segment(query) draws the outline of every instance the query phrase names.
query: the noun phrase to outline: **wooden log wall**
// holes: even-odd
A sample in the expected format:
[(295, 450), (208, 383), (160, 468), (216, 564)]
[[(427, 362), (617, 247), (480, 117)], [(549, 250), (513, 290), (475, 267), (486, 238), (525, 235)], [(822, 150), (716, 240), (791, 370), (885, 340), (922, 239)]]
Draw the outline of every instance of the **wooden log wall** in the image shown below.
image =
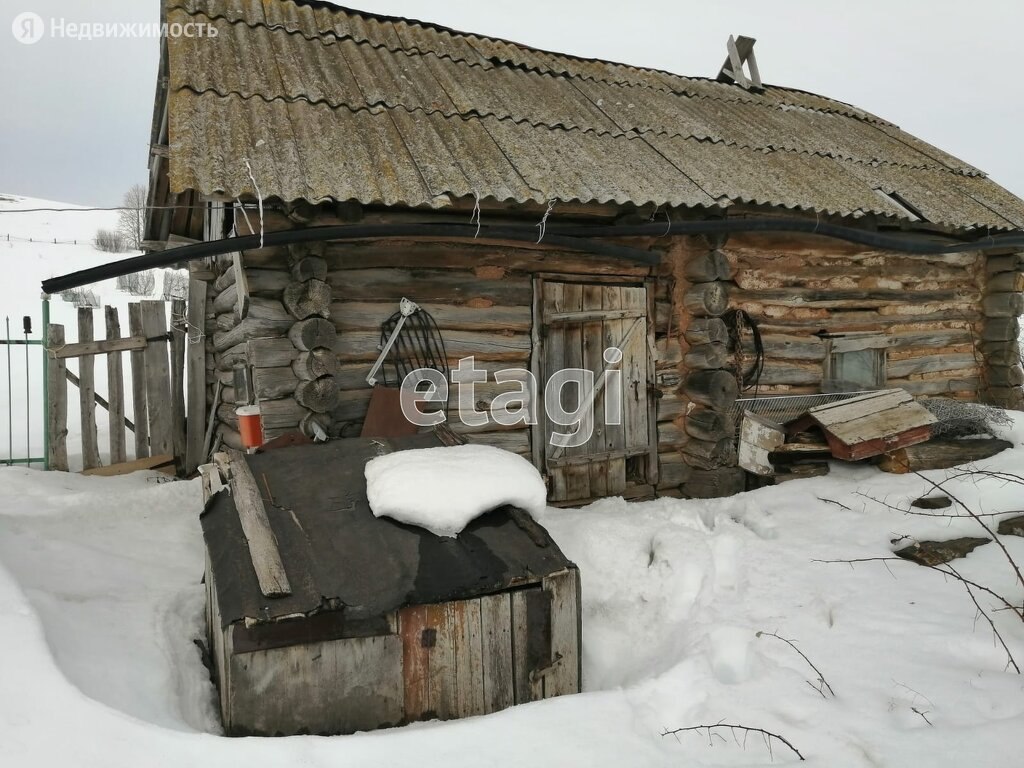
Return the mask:
[(736, 286), (732, 281), (734, 269), (721, 249), (722, 238), (686, 237), (677, 239), (667, 257), (674, 279), (673, 300), (673, 318), (678, 335), (674, 340), (679, 350), (679, 400), (672, 431), (659, 429), (659, 439), (663, 446), (677, 449), (682, 493), (695, 499), (729, 495), (744, 490), (745, 474), (738, 468), (731, 412), (739, 393), (734, 357), (728, 348), (728, 330), (721, 317), (729, 307)]
[(819, 393), (829, 341), (814, 334), (875, 333), (884, 337), (887, 360), (887, 386), (904, 388), (917, 396), (942, 396), (977, 400), (984, 365), (979, 344), (985, 319), (982, 309), (984, 277), (983, 257), (976, 252), (944, 256), (915, 256), (883, 251), (813, 236), (757, 234), (732, 236), (721, 248), (734, 274), (735, 289), (730, 293), (729, 306), (744, 309), (759, 325), (765, 345), (765, 367), (757, 388), (757, 395)]
[(982, 399), (986, 402), (1005, 408), (1024, 410), (1024, 378), (1020, 342), (1020, 317), (1024, 312), (1024, 252), (989, 253), (985, 262), (986, 282), (982, 310), (984, 316), (980, 347), (984, 362)]
[[(359, 435), (371, 395), (365, 378), (380, 349), (381, 324), (397, 311), (400, 298), (409, 297), (429, 312), (439, 326), (450, 367), (472, 354), (477, 367), (488, 370), (488, 383), (475, 385), (476, 408), (488, 414), (487, 425), (468, 427), (457, 418), (457, 390), (451, 387), (448, 424), (468, 440), (500, 447), (524, 455), (531, 454), (529, 426), (502, 427), (489, 414), (491, 402), (499, 394), (520, 389), (515, 383), (496, 384), (492, 373), (506, 368), (530, 369), (532, 314), (532, 275), (539, 272), (567, 275), (617, 275), (644, 280), (652, 270), (643, 265), (555, 249), (547, 245), (480, 241), (475, 243), (396, 239), (367, 242), (338, 242), (246, 251), (243, 255), (249, 310), (243, 317), (236, 293), (236, 266), (230, 265), (210, 284), (206, 321), (210, 339), (207, 358), (209, 373), (208, 401), (212, 404), (213, 382), (223, 382), (218, 431), (225, 445), (238, 447), (233, 368), (238, 365), (251, 365), (254, 395), (260, 402), (267, 439), (299, 427), (310, 434), (314, 422), (334, 438)], [(659, 403), (659, 441), (664, 450), (659, 489), (676, 490), (686, 469), (672, 444), (680, 396), (672, 390)], [(668, 281), (659, 281), (657, 330), (658, 368), (668, 374), (674, 391), (678, 379), (679, 347), (665, 338), (669, 311)], [(268, 211), (264, 223), (268, 231), (297, 225), (280, 212)], [(314, 224), (339, 223), (321, 213)]]

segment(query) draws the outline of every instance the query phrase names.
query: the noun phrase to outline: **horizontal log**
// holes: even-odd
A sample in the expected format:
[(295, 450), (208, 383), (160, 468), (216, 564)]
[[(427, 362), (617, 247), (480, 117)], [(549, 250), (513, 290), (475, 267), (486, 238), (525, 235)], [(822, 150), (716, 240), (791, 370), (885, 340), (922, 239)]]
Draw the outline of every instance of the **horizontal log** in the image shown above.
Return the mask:
[[(458, 331), (441, 333), (447, 355), (451, 358), (459, 359), (472, 356), (482, 360), (501, 360), (511, 362), (524, 362), (528, 359), (531, 348), (530, 336), (526, 334), (508, 334), (488, 332)], [(353, 331), (339, 334), (333, 348), (342, 362), (374, 361), (379, 354), (380, 331)]]
[(722, 315), (729, 306), (729, 291), (726, 283), (718, 281), (694, 284), (684, 293), (682, 302), (685, 309), (691, 314), (697, 317), (716, 317)]
[(407, 268), (411, 263), (423, 268), (471, 269), (482, 266), (499, 266), (511, 271), (601, 275), (646, 276), (650, 269), (635, 263), (606, 257), (559, 250), (542, 242), (538, 248), (527, 248), (519, 246), (504, 246), (479, 241), (472, 243), (419, 239), (415, 240), (387, 239), (371, 242), (339, 242), (327, 244), (324, 256), (333, 270), (394, 267)]
[(232, 347), (224, 351), (216, 357), (217, 369), (224, 371), (230, 371), (237, 365), (243, 365), (249, 362), (247, 343), (243, 342)]
[(236, 280), (236, 274), (233, 265), (229, 264), (226, 270), (218, 277), (214, 280), (212, 293), (219, 294), (235, 284)]
[(733, 356), (723, 344), (710, 343), (691, 347), (683, 358), (683, 363), (686, 368), (692, 370), (701, 369), (701, 370), (725, 368), (733, 364)]
[[(297, 427), (300, 421), (307, 411), (290, 396), (275, 400), (265, 400), (259, 403), (261, 418), (265, 431), (273, 429), (293, 429)], [(225, 404), (220, 406), (217, 411), (218, 418), (236, 428), (237, 422), (237, 417), (234, 406)]]
[(328, 413), (336, 406), (339, 393), (338, 382), (332, 376), (325, 376), (311, 381), (299, 381), (294, 391), (295, 400), (306, 409), (318, 413)]
[(724, 321), (717, 318), (698, 318), (691, 320), (688, 326), (684, 331), (684, 337), (690, 345), (698, 345), (711, 343), (726, 344), (729, 339), (728, 329)]
[(366, 415), (372, 393), (370, 388), (360, 390), (346, 391), (340, 391), (338, 395), (334, 406), (330, 413), (331, 418), (337, 422), (346, 422), (355, 421), (362, 422)]
[(709, 470), (718, 468), (735, 466), (737, 461), (737, 450), (735, 441), (732, 436), (713, 441), (700, 440), (686, 434), (680, 442), (678, 446), (684, 460), (689, 466), (699, 469)]
[(978, 364), (973, 354), (930, 354), (919, 357), (893, 361), (887, 364), (886, 370), (889, 378), (901, 378), (916, 374), (976, 368)]
[(821, 383), (823, 376), (823, 370), (822, 365), (812, 362), (805, 362), (786, 360), (779, 360), (767, 357), (757, 383), (764, 385), (787, 384), (794, 385), (817, 385)]
[(280, 299), (284, 289), (291, 281), (288, 272), (282, 269), (262, 269), (247, 267), (246, 274), (250, 295)]
[(742, 307), (758, 322), (760, 327), (778, 332), (790, 332), (806, 331), (813, 333), (824, 328), (833, 333), (856, 331), (873, 331), (895, 324), (903, 326), (915, 326), (933, 325), (937, 327), (950, 323), (962, 324), (975, 322), (983, 318), (979, 304), (945, 305), (917, 305), (912, 304), (887, 307), (883, 310), (868, 310), (848, 309), (832, 310), (801, 307), (746, 305)]
[(657, 421), (673, 421), (677, 418), (682, 415), (688, 403), (689, 402), (673, 389), (668, 391), (663, 391), (662, 396), (656, 399), (657, 415)]
[(330, 318), (331, 288), (324, 280), (311, 279), (301, 283), (289, 283), (282, 293), (282, 302), (284, 306), (293, 317), (299, 320), (303, 320), (313, 317)]
[(767, 359), (797, 360), (822, 362), (825, 358), (826, 344), (822, 339), (809, 334), (805, 335), (785, 334), (773, 334), (769, 335), (762, 335), (762, 342)]
[(313, 279), (323, 282), (327, 282), (328, 268), (327, 262), (322, 258), (315, 256), (304, 256), (293, 260), (291, 267), (291, 277), (293, 282), (298, 283), (302, 283)]
[(301, 352), (291, 365), (291, 369), (296, 377), (303, 380), (314, 380), (323, 376), (336, 376), (340, 368), (337, 356), (332, 350), (320, 348), (307, 352)]
[(953, 395), (957, 393), (977, 392), (981, 385), (979, 376), (967, 377), (944, 377), (929, 379), (890, 379), (886, 382), (888, 387), (898, 387), (905, 390), (914, 396), (935, 395)]
[(684, 416), (682, 422), (685, 433), (691, 437), (701, 440), (710, 441), (717, 441), (735, 436), (735, 424), (728, 413), (723, 413), (706, 408), (699, 407), (692, 410)]
[(677, 451), (658, 453), (659, 471), (657, 489), (675, 488), (686, 482), (691, 475), (692, 469), (683, 459), (682, 455)]
[(254, 339), (247, 342), (245, 347), (247, 358), (247, 362), (255, 368), (272, 368), (289, 366), (299, 353), (293, 344), (288, 338), (283, 337)]
[(735, 375), (722, 369), (712, 371), (699, 371), (688, 374), (684, 380), (683, 387), (684, 394), (691, 400), (697, 403), (711, 407), (719, 411), (726, 411), (731, 408), (738, 396), (738, 386)]
[(406, 297), (420, 304), (438, 303), (453, 304), (465, 304), (473, 300), (489, 302), (494, 305), (529, 306), (532, 300), (532, 284), (526, 276), (501, 279), (484, 279), (460, 270), (412, 269), (360, 269), (328, 274), (334, 300), (366, 300), (368, 296), (397, 303), (401, 298)]
[(716, 248), (708, 251), (687, 257), (683, 267), (683, 273), (687, 280), (693, 283), (700, 283), (724, 280), (730, 280), (735, 272), (724, 252)]
[(253, 368), (253, 384), (256, 397), (261, 400), (271, 400), (281, 398), (294, 393), (300, 381), (298, 377), (294, 374), (291, 367), (279, 367), (275, 368)]
[[(844, 290), (822, 290), (797, 288), (748, 291), (739, 289), (729, 292), (730, 305), (743, 309), (746, 304), (757, 305), (776, 305), (825, 309), (846, 308), (885, 308), (908, 303), (909, 296), (907, 290), (862, 290), (858, 289)], [(969, 304), (977, 301), (981, 293), (976, 290), (958, 289), (960, 290), (913, 291), (913, 303)]]
[(1024, 313), (1024, 294), (1008, 292), (1006, 293), (993, 293), (986, 295), (982, 301), (982, 311), (988, 317), (1016, 317)]
[(989, 385), (996, 387), (1018, 387), (1024, 384), (1024, 370), (1019, 362), (1009, 366), (989, 366), (986, 378)]
[[(528, 305), (517, 307), (494, 306), (486, 307), (440, 305), (422, 305), (423, 310), (429, 313), (441, 330), (501, 330), (528, 332), (532, 326), (532, 311)], [(333, 302), (330, 309), (332, 319), (339, 330), (379, 330), (382, 323), (398, 311), (398, 303), (392, 302), (350, 301), (352, 302)]]
[(988, 458), (1012, 447), (1011, 443), (994, 438), (974, 438), (957, 440), (935, 439), (915, 445), (902, 448), (882, 456), (878, 466), (882, 471), (899, 474), (949, 468)]
[(674, 368), (682, 362), (683, 351), (679, 340), (674, 337), (661, 337), (657, 338), (655, 343), (656, 365), (657, 369)]
[(1005, 272), (1012, 272), (1024, 270), (1024, 252), (1020, 252), (1014, 254), (992, 255), (988, 256), (986, 260), (986, 272), (989, 276)]
[(217, 332), (213, 335), (214, 350), (220, 352), (250, 339), (281, 336), (289, 330), (294, 321), (274, 320), (263, 319), (254, 317), (247, 317), (238, 325), (229, 331)]
[(530, 454), (530, 436), (528, 430), (508, 430), (489, 432), (481, 432), (461, 433), (454, 425), (450, 425), (457, 434), (463, 434), (467, 443), (487, 445), (522, 455)]
[(986, 288), (989, 293), (1014, 292), (1019, 293), (1024, 291), (1024, 272), (1003, 272), (989, 278)]
[(985, 402), (1004, 408), (1014, 410), (1024, 410), (1024, 390), (1020, 387), (993, 387), (989, 386), (984, 391), (984, 402)]
[(1022, 362), (1022, 352), (1021, 347), (1018, 341), (1008, 341), (986, 342), (981, 344), (980, 349), (985, 361), (990, 365), (1013, 365)]
[(986, 320), (983, 326), (981, 337), (983, 341), (1006, 341), (1018, 339), (1020, 334), (1020, 325), (1017, 316), (1012, 317), (992, 318)]
[(338, 342), (338, 334), (333, 324), (328, 320), (321, 318), (311, 318), (294, 323), (288, 331), (287, 335), (294, 347), (301, 351), (310, 351), (316, 348), (334, 348)]
[(744, 470), (735, 467), (710, 470), (693, 469), (683, 487), (683, 493), (688, 497), (697, 499), (727, 497), (745, 491), (746, 483), (746, 476)]

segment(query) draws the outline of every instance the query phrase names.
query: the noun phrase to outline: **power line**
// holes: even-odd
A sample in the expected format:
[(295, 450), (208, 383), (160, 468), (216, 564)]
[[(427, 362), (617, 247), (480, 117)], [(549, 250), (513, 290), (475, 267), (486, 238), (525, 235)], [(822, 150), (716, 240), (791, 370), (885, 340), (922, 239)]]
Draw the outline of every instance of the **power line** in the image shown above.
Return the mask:
[(184, 209), (205, 210), (207, 205), (170, 205), (166, 206), (144, 206), (140, 207), (128, 206), (106, 207), (64, 208), (47, 207), (23, 209), (0, 208), (0, 213), (54, 212), (87, 212), (110, 211), (130, 211), (135, 212), (147, 210), (175, 210)]

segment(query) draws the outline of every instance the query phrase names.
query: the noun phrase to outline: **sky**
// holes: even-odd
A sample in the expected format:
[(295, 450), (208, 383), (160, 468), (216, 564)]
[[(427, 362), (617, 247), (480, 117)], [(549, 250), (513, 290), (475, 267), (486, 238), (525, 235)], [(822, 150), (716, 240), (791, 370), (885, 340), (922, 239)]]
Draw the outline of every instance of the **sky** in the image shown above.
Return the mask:
[[(1011, 0), (861, 0), (855, 3), (823, 0), (732, 0), (725, 2), (682, 0), (643, 0), (626, 4), (589, 0), (520, 0), (511, 4), (479, 0), (359, 0), (355, 8), (409, 17), (563, 52), (667, 70), (684, 75), (715, 76), (724, 60), (728, 34), (755, 36), (758, 65), (764, 82), (803, 89), (855, 104), (977, 166), (1013, 192), (1024, 197), (1024, 154), (1019, 150), (1024, 108), (1017, 35), (1024, 26), (1024, 1)], [(45, 36), (32, 46), (19, 43), (11, 33), (12, 21), (25, 10), (68, 22), (141, 22), (157, 20), (159, 0), (0, 0), (0, 191), (88, 205), (116, 205), (129, 185), (146, 182), (148, 147), (159, 47), (156, 38), (75, 40)]]

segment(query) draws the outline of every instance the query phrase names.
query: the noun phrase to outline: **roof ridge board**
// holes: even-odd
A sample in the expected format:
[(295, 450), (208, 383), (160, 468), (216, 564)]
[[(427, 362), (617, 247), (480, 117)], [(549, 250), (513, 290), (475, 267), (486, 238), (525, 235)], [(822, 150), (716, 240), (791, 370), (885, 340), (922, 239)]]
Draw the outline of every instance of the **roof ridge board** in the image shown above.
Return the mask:
[(969, 175), (944, 165), (938, 166), (905, 162), (895, 162), (874, 158), (864, 158), (829, 150), (814, 150), (782, 144), (759, 146), (750, 143), (688, 133), (649, 129), (623, 128), (617, 122), (618, 130), (613, 131), (561, 122), (555, 123), (491, 111), (483, 112), (476, 110), (465, 112), (380, 101), (358, 105), (332, 101), (323, 98), (313, 99), (306, 95), (289, 96), (277, 95), (269, 97), (261, 93), (244, 93), (237, 90), (225, 91), (213, 86), (200, 89), (190, 85), (182, 85), (177, 90), (187, 90), (199, 96), (211, 93), (221, 98), (236, 97), (243, 101), (258, 100), (268, 104), (272, 103), (321, 105), (330, 109), (345, 109), (351, 113), (367, 112), (373, 114), (400, 109), (409, 114), (440, 115), (446, 119), (479, 120), (493, 119), (498, 121), (540, 129), (574, 131), (598, 137), (622, 138), (630, 141), (647, 136), (674, 138), (734, 148), (759, 153), (783, 152), (803, 156), (821, 157), (859, 165), (945, 172), (951, 175)]

